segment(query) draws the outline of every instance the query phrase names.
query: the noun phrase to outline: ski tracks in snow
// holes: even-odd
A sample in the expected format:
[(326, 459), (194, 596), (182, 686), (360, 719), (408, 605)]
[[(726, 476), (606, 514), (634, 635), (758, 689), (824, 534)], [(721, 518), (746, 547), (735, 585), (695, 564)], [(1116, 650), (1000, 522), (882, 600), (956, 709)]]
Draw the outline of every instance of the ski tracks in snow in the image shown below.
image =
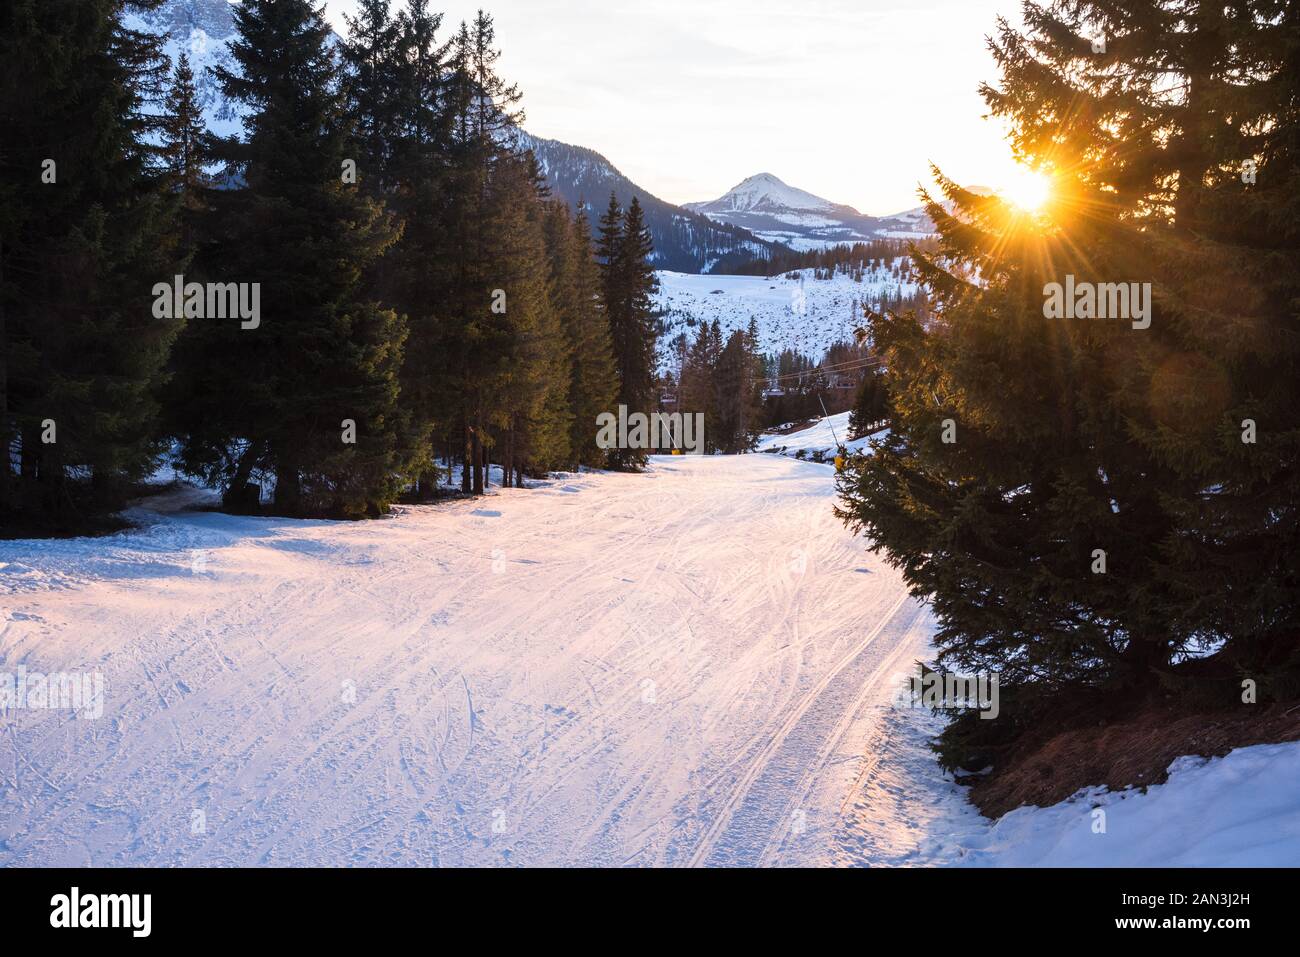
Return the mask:
[(106, 675), (105, 717), (93, 722), (58, 712), (10, 711), (0, 778), (0, 864), (773, 865), (907, 861), (944, 818), (931, 808), (921, 815), (896, 786), (897, 768), (933, 765), (914, 717), (890, 708), (897, 676), (928, 653), (929, 618), (898, 577), (834, 519), (831, 469), (774, 455), (658, 458), (645, 475), (585, 474), (475, 502), (404, 508), (387, 521), (338, 523), (239, 518), (203, 512), (140, 513), (150, 527), (105, 539), (0, 544), (0, 561), (16, 570), (11, 588), (0, 564), (0, 670), (100, 670)]

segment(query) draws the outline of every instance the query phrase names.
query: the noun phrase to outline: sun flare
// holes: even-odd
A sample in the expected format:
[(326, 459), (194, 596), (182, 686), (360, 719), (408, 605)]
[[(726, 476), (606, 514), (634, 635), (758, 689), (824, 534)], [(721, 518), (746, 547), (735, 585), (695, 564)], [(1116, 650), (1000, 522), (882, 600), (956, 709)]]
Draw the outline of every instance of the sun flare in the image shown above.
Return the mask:
[(1052, 184), (1050, 178), (1044, 174), (1018, 165), (1011, 172), (999, 192), (1007, 202), (1028, 213), (1039, 213), (1052, 197)]

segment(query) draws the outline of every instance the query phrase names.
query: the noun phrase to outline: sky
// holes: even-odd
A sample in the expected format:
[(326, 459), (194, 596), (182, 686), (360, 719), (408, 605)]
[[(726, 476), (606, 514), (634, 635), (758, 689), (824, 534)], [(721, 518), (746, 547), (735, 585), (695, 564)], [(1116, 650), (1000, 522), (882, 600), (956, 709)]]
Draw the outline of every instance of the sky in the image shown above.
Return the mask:
[[(432, 0), (431, 7), (445, 11), (444, 34), (482, 4), (495, 18), (502, 76), (521, 87), (528, 129), (532, 134), (596, 149), (640, 187), (672, 203), (715, 199), (753, 173), (770, 172), (789, 184), (869, 214), (887, 214), (917, 206), (916, 192), (933, 162), (958, 183), (1000, 188), (1016, 175), (1002, 125), (986, 116), (977, 84), (998, 79), (986, 42), (999, 14), (1019, 23), (1019, 0), (602, 0), (499, 0), (487, 4)], [(327, 12), (338, 30), (356, 0), (327, 0)]]

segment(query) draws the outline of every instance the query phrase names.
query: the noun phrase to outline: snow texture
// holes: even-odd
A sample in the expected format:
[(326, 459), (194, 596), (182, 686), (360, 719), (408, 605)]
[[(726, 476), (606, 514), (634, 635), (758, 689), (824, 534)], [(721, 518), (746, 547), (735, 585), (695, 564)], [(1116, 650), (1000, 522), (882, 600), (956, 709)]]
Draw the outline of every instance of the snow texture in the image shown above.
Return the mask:
[(724, 340), (731, 331), (747, 329), (751, 318), (756, 321), (761, 352), (774, 355), (790, 348), (819, 361), (834, 342), (854, 342), (855, 330), (866, 325), (864, 307), (879, 308), (883, 296), (915, 295), (919, 285), (906, 280), (898, 261), (866, 271), (861, 282), (840, 271), (828, 279), (815, 279), (810, 268), (770, 277), (696, 274), (660, 271), (656, 308), (661, 311), (664, 329), (658, 340), (661, 371), (677, 372), (678, 359), (672, 341), (684, 333), (689, 343), (695, 341), (700, 323), (716, 320), (721, 324)]
[[(0, 672), (101, 672), (107, 688), (103, 716), (94, 721), (63, 711), (14, 709), (0, 718), (0, 865), (819, 864), (837, 859), (841, 815), (878, 777), (911, 786), (913, 765), (939, 776), (919, 734), (888, 707), (895, 674), (926, 653), (931, 621), (893, 572), (866, 552), (830, 513), (833, 488), (823, 467), (774, 456), (656, 457), (648, 474), (570, 474), (530, 490), (503, 490), (484, 499), (402, 509), (391, 519), (356, 523), (240, 517), (187, 509), (201, 493), (175, 490), (131, 512), (140, 529), (104, 538), (0, 543)], [(899, 817), (873, 824), (873, 859), (907, 860), (927, 833), (902, 805)], [(947, 802), (926, 813), (968, 815), (954, 787)]]

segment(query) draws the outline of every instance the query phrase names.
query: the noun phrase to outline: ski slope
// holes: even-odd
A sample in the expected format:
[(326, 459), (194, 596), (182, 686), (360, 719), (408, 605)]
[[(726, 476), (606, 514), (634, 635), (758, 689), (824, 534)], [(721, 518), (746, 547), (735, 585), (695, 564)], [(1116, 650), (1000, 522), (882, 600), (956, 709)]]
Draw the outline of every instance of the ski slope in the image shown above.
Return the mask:
[(914, 295), (920, 287), (899, 270), (902, 257), (897, 257), (888, 269), (878, 266), (865, 272), (860, 282), (841, 272), (828, 279), (817, 279), (810, 268), (770, 277), (682, 273), (661, 270), (656, 273), (659, 283), (654, 305), (661, 317), (662, 331), (657, 340), (659, 371), (677, 373), (679, 360), (673, 343), (681, 334), (694, 343), (701, 323), (718, 321), (724, 341), (731, 332), (747, 329), (752, 318), (756, 326), (760, 350), (773, 356), (787, 349), (821, 360), (832, 344), (854, 342), (856, 330), (866, 324), (864, 308), (878, 309), (884, 297)]
[(236, 517), (182, 509), (197, 493), (183, 490), (150, 500), (132, 516), (145, 527), (109, 538), (0, 543), (0, 671), (100, 671), (106, 678), (104, 716), (92, 721), (59, 711), (12, 710), (0, 717), (0, 865), (769, 865), (921, 862), (923, 846), (976, 817), (924, 747), (934, 719), (888, 706), (899, 675), (926, 654), (931, 622), (899, 580), (833, 517), (831, 470), (780, 456), (658, 457), (647, 475), (583, 474), (474, 501), (408, 508), (386, 521), (348, 523)]
[(850, 430), (849, 425), (851, 412), (843, 412), (816, 420), (806, 428), (785, 434), (764, 433), (759, 438), (754, 450), (759, 452), (795, 456), (802, 452), (808, 459), (819, 452), (828, 461), (833, 460), (841, 444), (849, 454), (870, 454), (873, 440), (879, 442), (887, 438), (888, 432), (883, 429), (855, 439), (849, 439)]

